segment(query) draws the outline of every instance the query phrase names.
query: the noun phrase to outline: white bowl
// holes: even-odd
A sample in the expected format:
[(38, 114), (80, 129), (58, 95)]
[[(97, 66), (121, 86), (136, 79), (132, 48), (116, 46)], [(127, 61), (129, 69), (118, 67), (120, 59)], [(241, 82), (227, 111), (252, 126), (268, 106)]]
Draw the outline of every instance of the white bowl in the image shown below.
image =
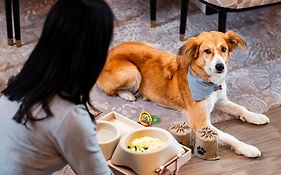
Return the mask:
[(97, 121), (96, 124), (97, 140), (100, 147), (106, 160), (110, 159), (121, 137), (121, 131), (113, 124), (107, 121)]
[[(147, 175), (156, 174), (155, 170), (166, 163), (171, 159), (180, 154), (183, 154), (185, 151), (169, 132), (163, 129), (154, 127), (139, 129), (128, 134), (123, 136), (119, 142), (112, 156), (111, 161), (113, 164), (118, 165), (126, 166), (130, 168), (138, 174), (143, 175)], [(160, 148), (152, 151), (146, 152), (136, 152), (129, 149), (128, 150), (128, 146), (131, 141), (136, 138), (145, 137), (143, 136), (147, 136), (157, 138), (164, 142), (164, 145)]]

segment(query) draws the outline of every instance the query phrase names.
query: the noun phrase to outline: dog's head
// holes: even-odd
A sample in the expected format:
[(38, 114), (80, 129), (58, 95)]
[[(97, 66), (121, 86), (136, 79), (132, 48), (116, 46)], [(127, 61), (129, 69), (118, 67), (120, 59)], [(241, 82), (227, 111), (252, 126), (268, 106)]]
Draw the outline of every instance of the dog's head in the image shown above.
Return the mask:
[(195, 37), (190, 37), (187, 41), (179, 50), (178, 55), (178, 59), (182, 67), (185, 68), (190, 67), (199, 76), (204, 79), (208, 81), (215, 82), (219, 82), (224, 79), (227, 71), (227, 64), (229, 61), (231, 54), (236, 47), (239, 46), (242, 48), (246, 48), (246, 44), (243, 38), (239, 35), (233, 31), (229, 31), (225, 33), (214, 31), (209, 32), (204, 32)]

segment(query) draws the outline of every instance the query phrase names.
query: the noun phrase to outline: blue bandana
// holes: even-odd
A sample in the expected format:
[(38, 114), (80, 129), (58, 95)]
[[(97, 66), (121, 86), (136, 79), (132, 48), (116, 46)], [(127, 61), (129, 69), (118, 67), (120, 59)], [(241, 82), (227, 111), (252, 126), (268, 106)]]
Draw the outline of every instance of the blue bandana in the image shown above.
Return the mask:
[(213, 84), (215, 83), (205, 81), (199, 77), (193, 74), (190, 70), (190, 67), (188, 70), (188, 82), (189, 88), (191, 92), (192, 98), (194, 101), (198, 101), (202, 100), (208, 96), (213, 92), (218, 90), (222, 90), (222, 86), (221, 85)]

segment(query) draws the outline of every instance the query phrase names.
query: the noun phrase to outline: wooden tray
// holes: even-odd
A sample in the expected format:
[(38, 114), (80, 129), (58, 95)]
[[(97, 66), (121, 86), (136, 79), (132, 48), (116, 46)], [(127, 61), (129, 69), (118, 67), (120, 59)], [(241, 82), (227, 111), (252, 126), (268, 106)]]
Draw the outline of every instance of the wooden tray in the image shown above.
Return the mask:
[[(116, 112), (111, 112), (104, 116), (99, 119), (98, 120), (111, 122), (121, 130), (123, 134), (128, 134), (126, 133), (132, 132), (137, 129), (146, 128), (140, 124), (139, 124)], [(167, 168), (172, 172), (176, 174), (180, 167), (184, 164), (191, 159), (191, 149), (188, 148), (183, 145), (181, 145), (185, 151), (182, 155), (178, 155), (173, 158), (157, 169), (155, 170), (155, 174), (159, 173), (161, 172), (163, 168)], [(119, 166), (112, 164), (110, 158), (107, 162), (109, 166), (112, 170), (114, 174), (119, 175), (135, 175), (134, 171), (127, 167), (123, 166)]]

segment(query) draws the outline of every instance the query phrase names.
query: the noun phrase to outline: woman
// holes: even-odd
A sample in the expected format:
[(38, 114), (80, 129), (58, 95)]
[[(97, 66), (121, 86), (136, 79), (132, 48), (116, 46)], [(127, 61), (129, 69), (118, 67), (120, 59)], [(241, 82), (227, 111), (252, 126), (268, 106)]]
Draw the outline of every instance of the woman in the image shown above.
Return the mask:
[(0, 99), (0, 174), (11, 175), (49, 174), (69, 164), (76, 173), (81, 175), (92, 174), (112, 174), (97, 143), (96, 137), (95, 126), (91, 119), (92, 115), (87, 107), (89, 103), (89, 93), (105, 63), (108, 49), (113, 34), (113, 14), (108, 5), (103, 0), (58, 0), (56, 4), (52, 7), (46, 19), (40, 39), (19, 74), (10, 80)]

